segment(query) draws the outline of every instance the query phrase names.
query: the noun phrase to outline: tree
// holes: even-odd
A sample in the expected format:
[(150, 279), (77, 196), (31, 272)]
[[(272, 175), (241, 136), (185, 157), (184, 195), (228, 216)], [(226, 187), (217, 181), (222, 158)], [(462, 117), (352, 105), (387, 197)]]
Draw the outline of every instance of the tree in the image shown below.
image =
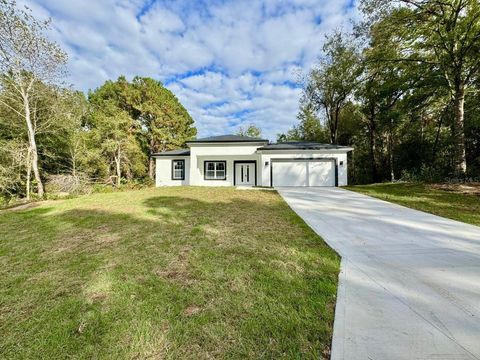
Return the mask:
[(22, 173), (24, 173), (26, 165), (27, 144), (21, 140), (16, 140), (12, 139), (8, 140), (0, 139), (0, 204), (1, 202), (1, 197), (10, 198), (22, 192)]
[(104, 163), (108, 164), (109, 175), (114, 174), (115, 182), (117, 186), (121, 185), (122, 176), (126, 174), (130, 179), (138, 162), (143, 162), (144, 158), (136, 138), (137, 129), (127, 111), (119, 108), (113, 99), (106, 99), (106, 100), (96, 101), (90, 118), (88, 122), (89, 132), (89, 148), (95, 147), (98, 151), (98, 154), (105, 159)]
[(300, 107), (297, 117), (299, 123), (295, 125), (285, 134), (277, 134), (277, 142), (294, 141), (307, 141), (324, 143), (329, 141), (328, 130), (321, 124), (319, 119), (316, 115), (313, 105), (304, 98), (301, 98)]
[(194, 138), (197, 132), (195, 127), (193, 126), (194, 122), (188, 112), (172, 92), (164, 87), (162, 83), (153, 79), (144, 77), (135, 77), (131, 85), (127, 85), (126, 89), (128, 93), (126, 97), (127, 103), (127, 109), (130, 109), (131, 116), (139, 121), (145, 131), (141, 132), (140, 136), (144, 138), (148, 148), (149, 163), (148, 176), (153, 179), (154, 173), (154, 160), (149, 154), (174, 149), (184, 146), (185, 142)]
[[(87, 151), (86, 146), (87, 133), (83, 126), (89, 111), (89, 105), (85, 96), (82, 92), (68, 92), (62, 107), (60, 110), (67, 117), (66, 121), (61, 122), (65, 125), (63, 126), (64, 134), (63, 139), (65, 150), (64, 154), (65, 158), (65, 164), (69, 173), (76, 178), (79, 169), (86, 170), (82, 168), (82, 158)], [(64, 108), (68, 106), (68, 109)]]
[(186, 141), (192, 139), (196, 134), (193, 120), (187, 111), (171, 91), (167, 89), (159, 82), (151, 78), (135, 77), (131, 83), (125, 77), (121, 76), (115, 81), (108, 81), (89, 95), (89, 101), (98, 111), (102, 106), (103, 101), (112, 101), (118, 109), (127, 112), (133, 127), (139, 130), (134, 133), (149, 162), (148, 169), (149, 176), (153, 179), (154, 169), (154, 162), (150, 154), (183, 147)]
[(386, 140), (391, 179), (394, 180), (393, 159), (393, 148), (395, 129), (396, 107), (401, 99), (412, 87), (410, 83), (413, 79), (418, 79), (418, 75), (408, 71), (408, 67), (397, 63), (381, 62), (381, 58), (394, 58), (398, 52), (397, 44), (393, 42), (386, 43), (378, 39), (385, 40), (373, 30), (370, 35), (370, 46), (363, 51), (363, 68), (362, 81), (357, 84), (355, 95), (360, 104), (360, 110), (362, 114), (362, 121), (366, 129), (369, 151), (370, 161), (371, 181), (376, 182), (380, 180), (380, 175), (378, 169), (379, 162), (377, 144)]
[(246, 127), (240, 127), (236, 133), (238, 135), (243, 136), (254, 137), (258, 138), (262, 136), (261, 135), (262, 132), (260, 128), (253, 124), (250, 124)]
[[(44, 95), (42, 91), (45, 85), (53, 85), (62, 77), (67, 57), (57, 44), (47, 39), (43, 33), (51, 27), (49, 22), (41, 22), (35, 19), (28, 8), (21, 10), (17, 9), (15, 1), (0, 0), (0, 88), (1, 92), (0, 104), (10, 109), (24, 122), (28, 139), (27, 160), (27, 173), (32, 169), (36, 182), (38, 196), (43, 197), (44, 189), (39, 167), (39, 157), (37, 143), (38, 110), (35, 105)], [(27, 194), (27, 199), (30, 193), (28, 189)], [(27, 181), (29, 186), (30, 177)]]
[(338, 130), (342, 109), (348, 101), (356, 85), (357, 79), (360, 72), (359, 59), (356, 49), (351, 40), (347, 39), (341, 32), (337, 31), (327, 37), (327, 41), (323, 47), (323, 53), (319, 62), (316, 67), (312, 70), (308, 76), (304, 90), (304, 97), (308, 103), (312, 104), (316, 112), (322, 111), (330, 134), (330, 141), (333, 145), (337, 143)]
[(449, 91), (454, 107), (453, 137), (454, 141), (454, 170), (457, 175), (464, 176), (467, 169), (465, 145), (464, 118), (465, 98), (473, 86), (473, 82), (480, 71), (480, 59), (478, 55), (480, 51), (480, 3), (476, 0), (453, 0), (449, 1), (431, 0), (363, 0), (363, 11), (374, 15), (370, 17), (371, 25), (380, 28), (378, 32), (386, 39), (393, 38), (401, 47), (400, 56), (394, 59), (388, 58), (384, 61), (405, 62), (415, 66), (420, 64), (427, 65), (433, 73), (442, 79), (443, 86)]
[(301, 141), (302, 137), (302, 135), (298, 125), (295, 125), (286, 132), (288, 133), (281, 133), (277, 134), (277, 142), (281, 143), (282, 142), (297, 141)]
[(313, 105), (309, 102), (303, 101), (300, 105), (300, 110), (297, 116), (297, 118), (299, 121), (298, 129), (299, 137), (302, 141), (310, 141), (324, 143), (329, 141), (328, 131), (320, 122), (320, 120), (315, 113)]

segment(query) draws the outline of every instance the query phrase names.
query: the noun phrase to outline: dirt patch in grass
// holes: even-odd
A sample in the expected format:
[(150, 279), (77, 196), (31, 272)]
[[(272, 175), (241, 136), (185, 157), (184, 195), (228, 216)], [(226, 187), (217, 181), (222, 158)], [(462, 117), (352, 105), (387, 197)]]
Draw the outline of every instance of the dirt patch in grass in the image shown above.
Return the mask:
[(191, 246), (183, 246), (180, 250), (177, 257), (168, 264), (166, 268), (157, 270), (155, 272), (156, 275), (166, 280), (175, 281), (183, 285), (190, 285), (194, 280), (189, 272), (188, 267), (188, 254), (191, 252), (192, 248)]
[(44, 200), (40, 201), (36, 201), (24, 202), (10, 205), (0, 209), (0, 214), (3, 212), (11, 212), (22, 211), (32, 209), (37, 207), (41, 205), (46, 205), (51, 204), (55, 201), (49, 200)]
[(429, 186), (433, 189), (440, 190), (449, 191), (462, 194), (473, 195), (480, 196), (480, 183), (457, 184), (453, 184), (447, 183), (449, 184), (434, 184)]
[(107, 294), (103, 293), (99, 293), (95, 292), (95, 293), (90, 294), (89, 298), (91, 302), (99, 302), (107, 298)]
[(62, 254), (68, 252), (92, 251), (101, 249), (107, 246), (111, 246), (122, 237), (121, 235), (114, 231), (110, 225), (99, 225), (90, 230), (85, 231), (74, 229), (73, 234), (70, 234), (55, 242), (48, 254)]
[(194, 305), (189, 305), (184, 311), (184, 315), (188, 316), (192, 316), (199, 313), (202, 310), (201, 307)]

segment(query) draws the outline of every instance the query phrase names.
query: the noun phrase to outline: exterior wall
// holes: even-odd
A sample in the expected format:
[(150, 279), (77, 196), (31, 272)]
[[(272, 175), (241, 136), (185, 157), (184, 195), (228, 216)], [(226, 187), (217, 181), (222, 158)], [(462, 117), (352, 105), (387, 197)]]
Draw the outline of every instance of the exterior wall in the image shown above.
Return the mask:
[[(257, 152), (257, 148), (264, 144), (257, 143), (242, 144), (237, 143), (233, 144), (191, 144), (191, 156), (162, 156), (156, 158), (156, 186), (200, 185), (201, 186), (234, 186), (234, 161), (248, 160), (257, 162), (256, 170), (257, 186), (270, 186), (271, 165), (272, 159), (305, 158), (336, 158), (338, 169), (338, 186), (342, 186), (347, 185), (347, 151), (323, 151), (299, 150), (294, 153), (287, 151), (265, 151)], [(204, 161), (226, 161), (226, 180), (204, 180)], [(172, 160), (185, 159), (185, 180), (172, 180)]]
[[(307, 151), (309, 150), (299, 151), (293, 154), (289, 151), (262, 151), (261, 156), (261, 161), (258, 167), (259, 170), (262, 174), (262, 182), (257, 184), (264, 186), (270, 186), (270, 177), (271, 173), (270, 169), (271, 165), (271, 159), (303, 158), (336, 158), (338, 167), (338, 186), (343, 186), (348, 184), (347, 175), (347, 151), (337, 152), (331, 152)], [(269, 165), (265, 165), (267, 161)], [(341, 166), (340, 162), (344, 162)]]
[[(245, 144), (234, 143), (236, 144), (195, 144), (190, 147), (191, 155), (191, 164), (190, 185), (213, 186), (234, 186), (234, 161), (249, 160), (253, 160), (257, 161), (257, 170), (256, 174), (257, 180), (257, 185), (261, 184), (260, 163), (260, 155), (256, 153), (257, 148), (264, 144), (251, 143)], [(226, 180), (204, 180), (204, 161), (226, 161)]]
[[(162, 156), (156, 158), (156, 170), (155, 181), (157, 187), (162, 186), (170, 186), (189, 185), (190, 173), (190, 158), (187, 156)], [(172, 180), (172, 160), (185, 160), (185, 180)]]

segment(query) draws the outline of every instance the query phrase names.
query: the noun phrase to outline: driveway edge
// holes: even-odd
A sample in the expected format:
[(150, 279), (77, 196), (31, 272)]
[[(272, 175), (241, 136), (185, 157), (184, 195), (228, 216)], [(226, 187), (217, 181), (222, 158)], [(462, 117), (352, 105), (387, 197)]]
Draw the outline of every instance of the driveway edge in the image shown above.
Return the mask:
[(341, 258), (340, 270), (338, 278), (336, 301), (333, 331), (332, 339), (331, 360), (344, 360), (344, 343), (346, 334), (345, 331), (346, 291), (346, 281), (348, 265), (348, 260)]

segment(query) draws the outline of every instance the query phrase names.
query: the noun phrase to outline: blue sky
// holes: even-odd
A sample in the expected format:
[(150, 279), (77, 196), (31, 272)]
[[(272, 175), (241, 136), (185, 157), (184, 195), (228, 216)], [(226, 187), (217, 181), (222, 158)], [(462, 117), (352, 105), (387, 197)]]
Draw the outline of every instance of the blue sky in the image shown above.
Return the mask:
[(98, 87), (107, 79), (116, 79), (120, 74), (131, 78), (135, 75), (149, 76), (161, 81), (176, 94), (195, 120), (200, 137), (231, 133), (240, 127), (252, 123), (260, 127), (267, 138), (274, 140), (277, 133), (284, 132), (296, 122), (300, 92), (299, 80), (318, 58), (326, 34), (337, 28), (350, 28), (350, 19), (358, 17), (358, 10), (354, 0), (225, 1), (86, 0), (21, 0), (18, 4), (27, 4), (39, 18), (52, 18), (54, 29), (48, 34), (69, 53), (69, 80), (76, 88), (84, 91)]

